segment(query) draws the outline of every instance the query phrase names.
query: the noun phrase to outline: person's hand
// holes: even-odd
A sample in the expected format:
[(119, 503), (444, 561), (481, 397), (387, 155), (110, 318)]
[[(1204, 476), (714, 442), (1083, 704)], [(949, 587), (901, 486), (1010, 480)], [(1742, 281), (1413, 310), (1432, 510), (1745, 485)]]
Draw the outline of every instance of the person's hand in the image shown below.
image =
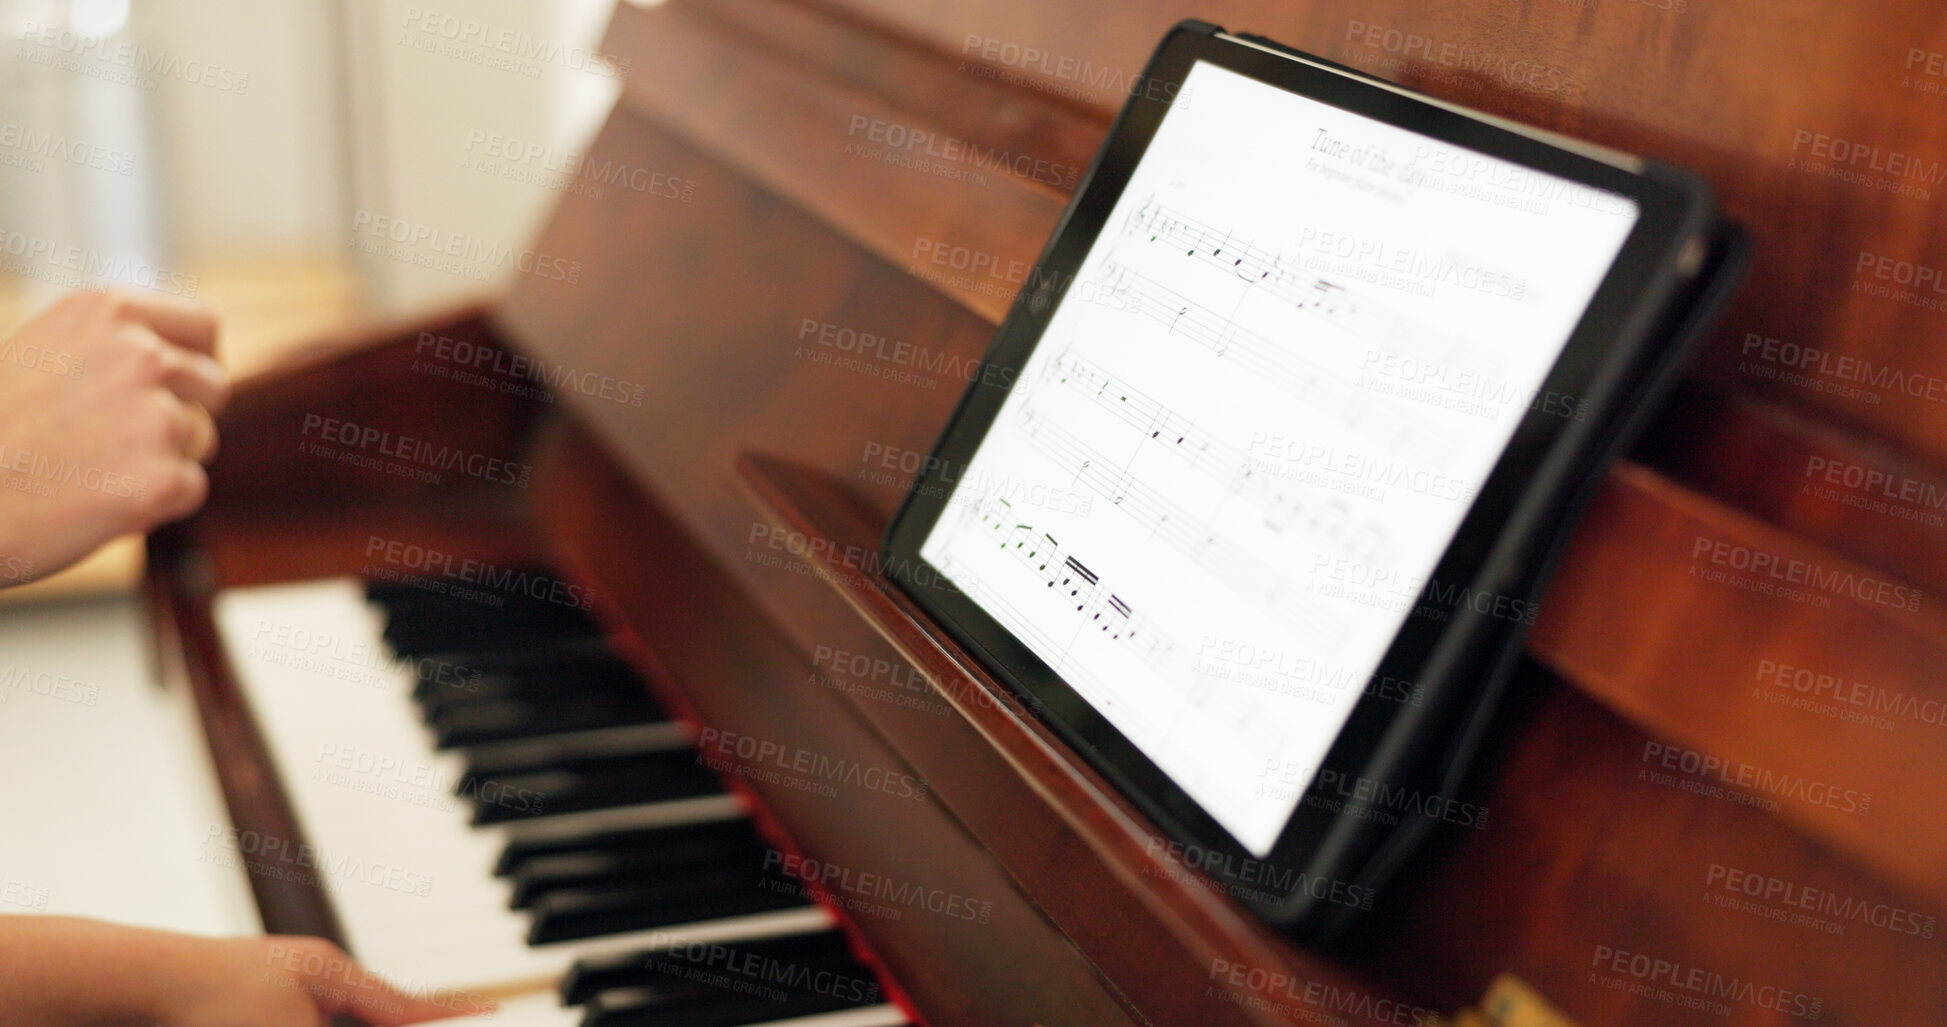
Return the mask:
[(0, 1020), (10, 1027), (73, 1027), (78, 1024), (157, 1025), (164, 1027), (325, 1027), (331, 1017), (345, 1014), (362, 1023), (384, 1027), (493, 1012), (495, 1003), (483, 996), (458, 991), (414, 998), (366, 970), (327, 940), (291, 936), (208, 938), (66, 916), (0, 915)]
[(114, 537), (148, 530), (193, 512), (207, 496), (208, 482), (201, 464), (215, 453), (213, 416), (229, 398), (228, 376), (215, 359), (217, 319), (204, 305), (170, 296), (112, 292), (74, 292), (0, 342), (0, 586), (47, 574), (71, 564)]
[(324, 1027), (331, 1016), (347, 1013), (362, 1023), (387, 1027), (492, 1011), (492, 1003), (476, 996), (456, 995), (437, 1002), (404, 994), (360, 966), (336, 946), (322, 939), (284, 936), (220, 939), (161, 936), (175, 950), (163, 955), (162, 963), (172, 969), (153, 1015), (161, 1027)]

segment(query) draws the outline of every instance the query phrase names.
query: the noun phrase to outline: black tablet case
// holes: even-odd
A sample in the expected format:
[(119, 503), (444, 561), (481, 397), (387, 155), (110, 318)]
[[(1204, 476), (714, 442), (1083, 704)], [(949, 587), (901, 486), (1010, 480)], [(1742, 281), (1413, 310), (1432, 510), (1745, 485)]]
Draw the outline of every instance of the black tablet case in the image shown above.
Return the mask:
[[(1498, 573), (1487, 590), (1512, 600), (1537, 601), (1583, 510), (1604, 481), (1607, 467), (1633, 444), (1658, 406), (1680, 378), (1692, 353), (1740, 282), (1747, 260), (1748, 236), (1735, 222), (1717, 219), (1699, 269), (1661, 314), (1660, 326), (1642, 348), (1646, 365), (1627, 371), (1634, 384), (1593, 426), (1596, 443), (1583, 448), (1572, 465), (1536, 480), (1497, 538), (1496, 555), (1471, 585)], [(1521, 621), (1487, 616), (1462, 606), (1447, 634), (1462, 641), (1448, 648), (1435, 674), (1416, 680), (1422, 705), (1404, 709), (1387, 729), (1368, 767), (1385, 766), (1383, 782), (1451, 798), (1461, 793), (1523, 651), (1528, 626)], [(1354, 887), (1379, 891), (1399, 873), (1439, 821), (1416, 815), (1383, 830), (1352, 801), (1333, 830), (1334, 842), (1307, 866), (1286, 868), (1330, 877)], [(1246, 900), (1260, 916), (1296, 936), (1322, 943), (1339, 937), (1363, 915), (1365, 906), (1314, 899), (1301, 888), (1278, 904)], [(1239, 35), (1239, 39), (1393, 89), (1398, 85), (1257, 36)], [(1207, 22), (1183, 21), (1174, 30), (1215, 36), (1225, 31)], [(1037, 262), (1037, 270), (1049, 257), (1069, 218), (1064, 214)], [(1237, 880), (1232, 894), (1261, 895), (1261, 885)], [(889, 528), (885, 546), (891, 549), (893, 529)], [(1644, 173), (1664, 170), (1652, 163)]]
[[(1661, 344), (1650, 347), (1657, 357), (1612, 419), (1601, 447), (1587, 451), (1553, 508), (1535, 512), (1532, 519), (1546, 530), (1530, 530), (1526, 572), (1505, 594), (1532, 602), (1543, 600), (1547, 582), (1588, 504), (1606, 480), (1607, 468), (1631, 447), (1686, 369), (1694, 352), (1740, 284), (1748, 261), (1749, 234), (1727, 219), (1716, 226), (1707, 254), (1684, 297), (1667, 311)], [(1502, 620), (1491, 627), (1468, 662), (1441, 682), (1421, 684), (1439, 693), (1428, 695), (1424, 711), (1433, 722), (1427, 736), (1445, 735), (1442, 744), (1423, 746), (1422, 762), (1407, 769), (1406, 777), (1443, 796), (1460, 795), (1524, 649), (1528, 627), (1523, 622)], [(1380, 891), (1404, 866), (1437, 823), (1432, 817), (1414, 817), (1384, 836), (1363, 861), (1363, 869), (1347, 883)], [(1358, 917), (1360, 910), (1343, 905), (1301, 901), (1271, 916), (1293, 933), (1326, 941), (1343, 933)], [(1521, 534), (1524, 525), (1510, 524), (1508, 533)]]

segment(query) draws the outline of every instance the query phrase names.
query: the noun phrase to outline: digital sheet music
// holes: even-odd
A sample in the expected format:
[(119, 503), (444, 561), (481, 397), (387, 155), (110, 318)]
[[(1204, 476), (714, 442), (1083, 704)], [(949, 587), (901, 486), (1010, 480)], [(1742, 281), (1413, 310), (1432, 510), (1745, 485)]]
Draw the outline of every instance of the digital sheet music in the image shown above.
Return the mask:
[(1409, 133), (1199, 62), (1159, 130), (920, 553), (1035, 652), (1250, 850), (1268, 851), (1354, 705), (1366, 691), (1406, 702), (1412, 685), (1371, 679), (1515, 426), (1532, 406), (1574, 418), (1580, 399), (1541, 392), (1546, 375), (1638, 217), (1632, 201)]

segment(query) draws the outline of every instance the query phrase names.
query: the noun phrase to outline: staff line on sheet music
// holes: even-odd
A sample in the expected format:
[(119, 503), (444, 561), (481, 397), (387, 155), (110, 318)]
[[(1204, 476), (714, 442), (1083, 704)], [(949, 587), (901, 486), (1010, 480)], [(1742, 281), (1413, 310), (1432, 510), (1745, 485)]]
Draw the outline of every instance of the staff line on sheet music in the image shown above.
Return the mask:
[(1299, 309), (1356, 322), (1370, 323), (1365, 311), (1344, 285), (1291, 268), (1281, 254), (1268, 252), (1235, 237), (1233, 232), (1212, 227), (1173, 209), (1150, 196), (1125, 224), (1125, 235), (1146, 236), (1150, 242), (1167, 242), (1183, 248), (1185, 256), (1195, 257), (1229, 273), (1241, 281), (1283, 299)]
[(1244, 549), (1199, 526), (1198, 518), (1079, 439), (1063, 427), (1037, 415), (1031, 407), (1023, 413), (1027, 417), (1026, 434), (1050, 460), (1121, 511), (1191, 558), (1246, 567), (1253, 565)]
[(981, 503), (977, 512), (982, 524), (998, 543), (1050, 589), (1066, 589), (1084, 630), (1091, 626), (1114, 641), (1128, 640), (1144, 659), (1160, 668), (1176, 649), (1176, 643), (1143, 612), (1136, 611), (1126, 599), (1102, 585), (1101, 577), (1075, 554), (1068, 551), (1050, 534), (1023, 520), (1007, 499), (996, 497)]
[[(1207, 678), (1198, 678), (1188, 691), (1173, 691), (1168, 700), (1176, 711), (1159, 722), (1144, 714), (1146, 703), (1122, 701), (1118, 689), (1092, 670), (1087, 662), (1069, 662), (1075, 638), (1064, 646), (1045, 630), (1043, 625), (1000, 592), (978, 587), (968, 594), (997, 615), (999, 619), (1023, 639), (1040, 643), (1042, 651), (1060, 655), (1049, 663), (1098, 708), (1116, 711), (1120, 729), (1127, 735), (1150, 740), (1153, 745), (1181, 744), (1177, 741), (1178, 730), (1185, 722), (1182, 712), (1207, 705), (1215, 687)], [(1180, 681), (1191, 670), (1180, 663), (1188, 654), (1160, 633), (1145, 627), (1149, 639), (1140, 657), (1157, 671), (1160, 680)], [(1237, 726), (1248, 731), (1253, 725), (1240, 719)], [(1086, 634), (1087, 621), (1076, 630), (1078, 635)]]
[(1294, 347), (1246, 327), (1125, 264), (1110, 259), (1101, 269), (1104, 292), (1124, 302), (1130, 311), (1162, 324), (1170, 334), (1180, 335), (1219, 358), (1233, 361), (1241, 368), (1277, 386), (1303, 402), (1330, 397), (1340, 399), (1340, 409), (1333, 413), (1355, 429), (1374, 406), (1397, 403), (1392, 397), (1360, 389), (1357, 383), (1295, 352)]
[[(1260, 593), (1251, 587), (1262, 585), (1263, 552), (1255, 552), (1210, 529), (1207, 522), (1221, 513), (1221, 507), (1202, 520), (1059, 425), (1035, 414), (1032, 407), (1025, 411), (1025, 434), (1042, 454), (1084, 486), (1109, 501), (1115, 509), (1188, 558), (1203, 565), (1235, 593), (1255, 603), (1268, 603), (1292, 615), (1336, 620), (1345, 616), (1341, 603), (1289, 590), (1290, 578), (1281, 576)], [(1234, 497), (1234, 489), (1224, 491), (1225, 502)]]
[[(969, 597), (975, 599), (984, 607), (1001, 614), (999, 618), (1016, 634), (1026, 640), (1039, 641), (1043, 651), (1060, 655), (1049, 664), (1072, 683), (1087, 685), (1085, 695), (1092, 704), (1105, 708), (1115, 707), (1121, 710), (1120, 716), (1140, 720), (1153, 735), (1161, 727), (1140, 714), (1141, 705), (1118, 703), (1113, 689), (1081, 663), (1068, 663), (1069, 647), (1063, 645), (1041, 628), (1040, 624), (998, 590), (987, 588), (975, 578), (965, 584)], [(942, 569), (951, 575), (954, 569), (950, 564)]]
[(1072, 347), (1065, 350), (1049, 365), (1048, 376), (1058, 384), (1066, 384), (1089, 396), (1124, 423), (1138, 430), (1195, 469), (1207, 470), (1206, 456), (1225, 466), (1243, 466), (1247, 461), (1246, 453), (1199, 426), (1133, 385), (1076, 353)]
[(1152, 444), (1174, 455), (1207, 480), (1258, 509), (1264, 529), (1280, 537), (1295, 528), (1303, 530), (1318, 543), (1373, 567), (1390, 563), (1389, 546), (1382, 532), (1370, 525), (1354, 525), (1350, 518), (1350, 505), (1339, 496), (1310, 497), (1273, 473), (1261, 473), (1244, 451), (1216, 437), (1124, 381), (1068, 350), (1051, 363), (1049, 373), (1056, 383), (1071, 385), (1139, 434), (1139, 444)]
[[(1393, 409), (1439, 403), (1442, 398), (1478, 399), (1495, 406), (1511, 393), (1518, 393), (1523, 376), (1512, 368), (1502, 347), (1483, 347), (1454, 331), (1452, 325), (1422, 322), (1394, 304), (1369, 302), (1364, 283), (1353, 277), (1349, 285), (1311, 273), (1317, 265), (1305, 257), (1267, 251), (1227, 230), (1214, 227), (1163, 203), (1153, 194), (1125, 219), (1122, 234), (1215, 268), (1238, 285), (1230, 318), (1207, 306), (1204, 314), (1212, 324), (1233, 324), (1253, 293), (1266, 293), (1297, 310), (1363, 339), (1368, 350), (1357, 374), (1333, 373), (1347, 414), (1358, 415), (1360, 403)], [(1150, 286), (1127, 280), (1131, 260), (1119, 256), (1127, 242), (1113, 245), (1098, 273), (1105, 290), (1174, 331), (1176, 319), (1145, 309), (1144, 296), (1129, 291)], [(1170, 312), (1189, 314), (1180, 297), (1163, 301)], [(1369, 388), (1366, 382), (1375, 375), (1394, 379)], [(1420, 419), (1407, 417), (1394, 422), (1400, 430)], [(1437, 436), (1418, 439), (1420, 444), (1440, 444)], [(1308, 381), (1306, 399), (1316, 382)]]
[[(1182, 745), (1177, 732), (1186, 722), (1180, 712), (1207, 706), (1216, 687), (1209, 678), (1199, 678), (1191, 690), (1174, 693), (1170, 698), (1178, 712), (1160, 722), (1144, 714), (1145, 703), (1121, 701), (1120, 691), (1083, 662), (1069, 662), (1072, 645), (1064, 646), (1043, 629), (1042, 624), (1009, 599), (1002, 591), (990, 589), (978, 577), (966, 583), (967, 593), (1022, 639), (1039, 645), (1039, 651), (1060, 655), (1048, 662), (1095, 707), (1113, 713), (1123, 734), (1161, 746)], [(1233, 724), (1246, 732), (1261, 725), (1240, 711)], [(1178, 777), (1188, 787), (1209, 781), (1207, 775), (1189, 774)], [(1164, 659), (1183, 656), (1171, 641)], [(957, 568), (951, 564), (943, 568), (950, 576)]]
[(1444, 368), (1467, 371), (1485, 380), (1504, 381), (1511, 377), (1504, 363), (1477, 366), (1481, 354), (1465, 340), (1436, 325), (1412, 324), (1406, 314), (1387, 304), (1366, 304), (1354, 290), (1363, 290), (1359, 283), (1348, 285), (1299, 269), (1305, 258), (1265, 251), (1231, 231), (1211, 226), (1162, 203), (1152, 194), (1125, 222), (1123, 234), (1180, 249), (1181, 255), (1213, 266), (1250, 287), (1273, 294), (1299, 310), (1331, 320), (1365, 338), (1368, 344), (1392, 350), (1390, 340), (1408, 337), (1424, 341), (1437, 339), (1437, 354), (1416, 359)]
[(1075, 480), (1109, 501), (1119, 511), (1188, 558), (1204, 565), (1212, 574), (1239, 595), (1253, 602), (1267, 602), (1288, 608), (1292, 600), (1301, 603), (1296, 611), (1308, 616), (1328, 616), (1329, 605), (1307, 603), (1284, 588), (1282, 578), (1260, 595), (1251, 586), (1262, 584), (1262, 556), (1204, 526), (1195, 515), (1122, 468), (1060, 426), (1031, 416), (1024, 432), (1049, 460), (1075, 476)]

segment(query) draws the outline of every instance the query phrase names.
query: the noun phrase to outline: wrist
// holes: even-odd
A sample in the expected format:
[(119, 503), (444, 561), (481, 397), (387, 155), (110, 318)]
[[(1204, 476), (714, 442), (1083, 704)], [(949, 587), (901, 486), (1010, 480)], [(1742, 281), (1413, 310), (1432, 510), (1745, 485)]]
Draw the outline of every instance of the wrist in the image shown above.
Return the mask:
[(197, 952), (212, 942), (195, 936), (137, 928), (122, 928), (116, 947), (118, 973), (112, 976), (128, 982), (128, 992), (119, 998), (129, 1017), (137, 1023), (172, 1025), (187, 1022), (190, 1013), (204, 1001), (207, 989)]
[(79, 917), (21, 915), (0, 917), (0, 1001), (0, 1007), (18, 1015), (24, 1024), (170, 1023), (175, 1009), (165, 994), (179, 979), (180, 958), (169, 950), (176, 936)]

